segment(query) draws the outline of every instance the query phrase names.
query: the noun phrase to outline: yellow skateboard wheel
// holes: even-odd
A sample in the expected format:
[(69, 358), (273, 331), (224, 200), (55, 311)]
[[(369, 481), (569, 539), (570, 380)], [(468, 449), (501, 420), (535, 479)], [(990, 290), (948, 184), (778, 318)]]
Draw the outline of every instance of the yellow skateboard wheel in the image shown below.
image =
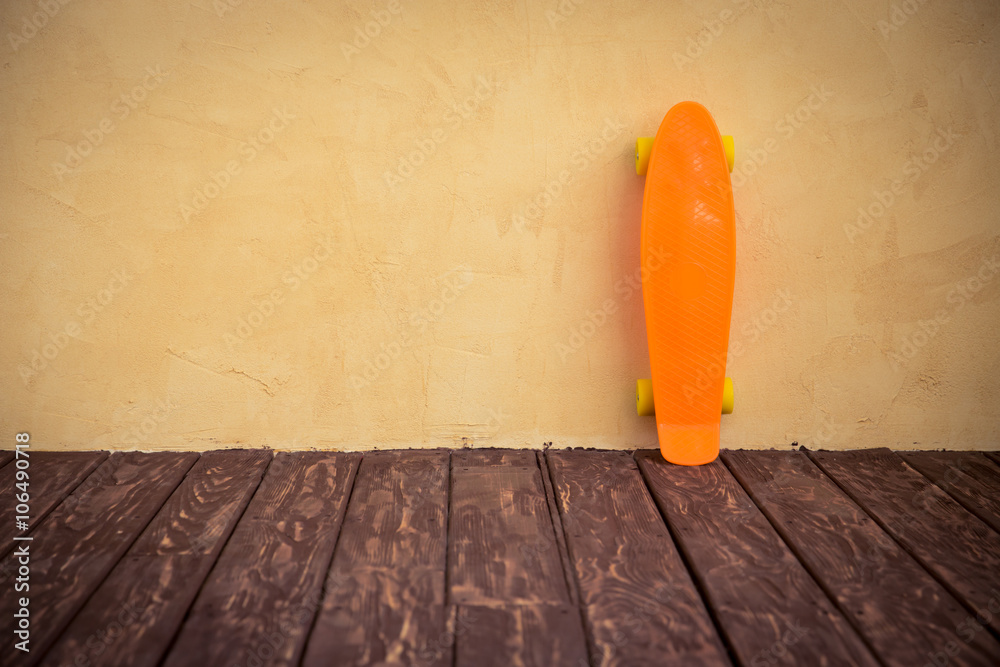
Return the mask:
[(735, 151), (734, 140), (731, 135), (723, 135), (722, 139), (729, 170), (730, 174), (734, 169), (735, 157)]
[(650, 416), (654, 415), (654, 410), (653, 389), (651, 379), (638, 379), (637, 384), (636, 396), (637, 412), (638, 416)]
[[(636, 396), (637, 414), (640, 416), (653, 416), (655, 412), (652, 384), (651, 379), (638, 379), (637, 384)], [(732, 379), (726, 376), (724, 383), (724, 387), (721, 412), (723, 414), (732, 414), (734, 407), (734, 391)]]
[(636, 156), (635, 158), (637, 175), (646, 176), (649, 161), (654, 142), (654, 137), (639, 137), (636, 142)]

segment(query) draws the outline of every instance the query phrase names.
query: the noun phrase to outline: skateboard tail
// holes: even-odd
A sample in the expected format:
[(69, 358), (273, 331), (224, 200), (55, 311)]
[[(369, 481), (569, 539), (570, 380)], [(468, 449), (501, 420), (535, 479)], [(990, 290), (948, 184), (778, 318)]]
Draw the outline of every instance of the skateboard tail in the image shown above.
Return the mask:
[(658, 422), (657, 427), (661, 453), (665, 460), (673, 464), (695, 466), (710, 463), (718, 457), (720, 438), (720, 426), (718, 422), (712, 424), (680, 425)]

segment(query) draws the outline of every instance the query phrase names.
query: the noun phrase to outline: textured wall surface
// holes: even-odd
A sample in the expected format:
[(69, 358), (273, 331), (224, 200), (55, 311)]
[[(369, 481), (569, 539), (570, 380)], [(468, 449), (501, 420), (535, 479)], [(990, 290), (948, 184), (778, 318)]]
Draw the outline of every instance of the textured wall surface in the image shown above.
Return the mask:
[(737, 278), (728, 374), (736, 381), (736, 413), (723, 419), (723, 447), (777, 446), (993, 449), (999, 447), (1000, 189), (994, 168), (1000, 122), (1000, 5), (990, 0), (607, 2), (588, 0), (465, 3), (392, 1), (349, 2), (15, 0), (3, 3), (0, 117), (0, 270), (5, 304), (0, 340), (3, 439), (26, 429), (37, 448), (210, 448), (237, 444), (348, 449), (401, 446), (651, 446), (656, 439), (654, 421), (634, 416), (634, 380), (649, 373), (637, 270), (642, 182), (633, 171), (634, 137), (652, 134), (672, 103), (700, 100), (736, 140)]

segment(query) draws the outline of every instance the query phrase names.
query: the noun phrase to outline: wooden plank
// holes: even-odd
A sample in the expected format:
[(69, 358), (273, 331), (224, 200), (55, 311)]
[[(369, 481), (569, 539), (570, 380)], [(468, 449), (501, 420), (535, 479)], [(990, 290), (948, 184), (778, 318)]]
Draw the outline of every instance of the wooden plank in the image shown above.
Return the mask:
[[(10, 651), (8, 665), (31, 665), (37, 662), (150, 521), (199, 456), (195, 453), (148, 453), (131, 452), (113, 454), (37, 527), (29, 546), (31, 556), (30, 590), (31, 652)], [(12, 637), (16, 595), (5, 595), (0, 598), (0, 631), (4, 637)], [(14, 559), (18, 553), (16, 549), (7, 559)]]
[(536, 459), (541, 471), (543, 484), (556, 539), (556, 544), (566, 581), (571, 603), (575, 607), (579, 608), (579, 591), (571, 562), (569, 558), (566, 540), (558, 507), (558, 502), (551, 479), (551, 473), (543, 451), (536, 451)]
[(905, 551), (802, 452), (725, 451), (722, 458), (788, 544), (886, 664), (924, 665), (930, 656), (943, 652), (948, 645), (961, 648), (952, 655), (945, 653), (949, 665), (995, 665), (1000, 657), (1000, 645), (988, 632), (958, 631), (971, 618), (958, 601)]
[[(108, 452), (29, 452), (29, 482), (30, 504), (29, 535), (59, 503), (65, 500), (73, 490), (107, 458)], [(0, 507), (0, 589), (5, 590), (16, 573), (17, 565), (14, 560), (5, 558), (16, 546), (13, 536), (21, 531), (16, 531), (14, 503), (6, 503)], [(17, 469), (14, 462), (0, 469), (0, 489), (14, 489)]]
[(448, 581), (450, 603), (471, 605), (499, 603), (515, 604), (570, 603), (539, 468), (533, 452), (522, 450), (463, 450), (453, 453), (449, 529)]
[(1000, 531), (1000, 467), (982, 452), (897, 452), (907, 463), (948, 493), (959, 503), (997, 531)]
[(328, 576), (323, 603), (307, 644), (303, 666), (394, 664), (451, 665), (451, 650), (433, 651), (429, 643), (447, 632), (448, 615), (445, 604), (449, 454), (442, 450), (423, 451), (383, 451), (366, 453), (359, 467), (350, 502)]
[(5, 466), (14, 459), (14, 452), (9, 450), (0, 450), (0, 468)]
[[(28, 488), (30, 499), (30, 515), (29, 524), (31, 531), (88, 476), (107, 458), (108, 453), (98, 451), (74, 452), (28, 451)], [(23, 533), (15, 529), (15, 506), (13, 502), (0, 504), (0, 528), (3, 538), (0, 548), (0, 558), (14, 548), (13, 535)], [(0, 489), (14, 489), (17, 469), (15, 464), (0, 468)]]
[(984, 452), (989, 458), (999, 465), (1000, 465), (1000, 452), (988, 451), (989, 452)]
[(272, 455), (269, 450), (222, 450), (204, 453), (161, 509), (44, 658), (47, 663), (65, 665), (83, 664), (128, 667), (153, 666), (159, 663), (208, 573), (258, 485)]
[(486, 665), (522, 665), (526, 667), (549, 667), (553, 666), (584, 667), (590, 664), (578, 609), (570, 605), (533, 604), (497, 607), (481, 606), (460, 606), (455, 625), (455, 666), (460, 667), (480, 667)]
[(537, 459), (534, 451), (530, 450), (502, 449), (462, 449), (451, 452), (451, 464), (453, 468), (474, 467), (517, 466), (528, 467), (537, 466)]
[(585, 612), (591, 663), (602, 666), (647, 664), (666, 665), (711, 665), (728, 664), (727, 652), (631, 456), (626, 452), (592, 451), (549, 451), (546, 456), (559, 503), (570, 559), (574, 567)]
[[(580, 616), (570, 598), (541, 472), (535, 452), (524, 450), (462, 450), (452, 454), (452, 478), (449, 520), (449, 600), (457, 606), (452, 632), (456, 666), (488, 664), (565, 665), (587, 664), (586, 642)], [(436, 655), (446, 655), (447, 644), (438, 639)]]
[(720, 460), (698, 467), (677, 466), (666, 462), (657, 450), (637, 452), (635, 457), (649, 487), (721, 627), (734, 654), (742, 664), (773, 664), (779, 661), (801, 665), (840, 664), (879, 665), (864, 642), (821, 589)]
[(304, 452), (283, 452), (276, 455), (258, 489), (220, 555), (193, 604), (163, 664), (169, 667), (193, 664), (216, 665), (263, 663), (271, 665), (293, 665), (299, 661), (311, 623), (321, 602), (322, 586), (328, 569), (360, 458), (356, 453)]
[[(812, 459), (874, 519), (973, 613), (1000, 605), (1000, 536), (977, 517), (967, 511), (946, 493), (910, 467), (899, 457), (887, 449), (835, 452), (810, 452)], [(989, 613), (988, 626), (1000, 633), (1000, 613)]]

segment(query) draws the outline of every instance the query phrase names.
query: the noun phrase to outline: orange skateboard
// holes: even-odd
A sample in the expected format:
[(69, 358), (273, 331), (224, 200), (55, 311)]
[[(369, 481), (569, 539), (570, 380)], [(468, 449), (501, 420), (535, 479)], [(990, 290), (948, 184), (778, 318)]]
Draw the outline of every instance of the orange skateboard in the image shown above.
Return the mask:
[(661, 453), (666, 460), (676, 464), (697, 465), (713, 462), (719, 451), (721, 414), (733, 411), (732, 382), (725, 374), (735, 276), (735, 210), (730, 176), (734, 157), (732, 137), (722, 136), (706, 107), (694, 102), (681, 102), (668, 111), (655, 137), (637, 140), (636, 173), (646, 176), (642, 210), (641, 271), (652, 380), (637, 381), (637, 408), (640, 415), (655, 414)]

